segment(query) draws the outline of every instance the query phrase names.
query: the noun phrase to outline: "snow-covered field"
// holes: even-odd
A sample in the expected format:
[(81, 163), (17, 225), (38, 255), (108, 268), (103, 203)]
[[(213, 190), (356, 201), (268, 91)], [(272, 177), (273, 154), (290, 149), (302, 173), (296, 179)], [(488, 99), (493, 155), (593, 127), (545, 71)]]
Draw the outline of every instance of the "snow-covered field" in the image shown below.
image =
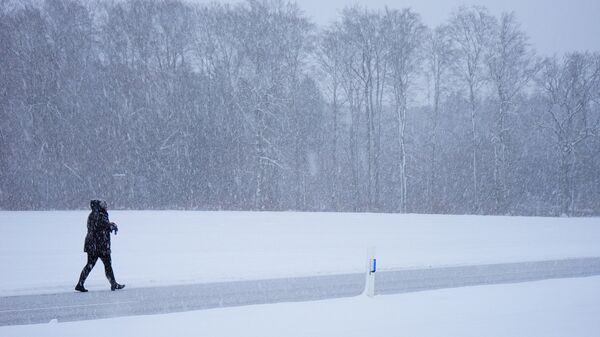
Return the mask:
[[(600, 220), (596, 218), (548, 218), (334, 213), (209, 212), (160, 211), (109, 211), (111, 220), (118, 223), (120, 231), (113, 239), (113, 264), (118, 281), (125, 283), (130, 287), (332, 274), (363, 272), (367, 247), (376, 246), (379, 269), (385, 270), (412, 267), (511, 262), (584, 257), (600, 257)], [(0, 212), (0, 265), (2, 269), (0, 280), (0, 296), (44, 293), (71, 292), (85, 261), (85, 255), (82, 250), (88, 211), (57, 211), (53, 212)], [(100, 261), (85, 284), (90, 290), (105, 289), (109, 286), (104, 276), (102, 265)]]
[[(317, 213), (133, 211), (111, 211), (111, 220), (119, 224), (120, 232), (113, 240), (113, 260), (117, 279), (131, 287), (363, 272), (367, 247), (376, 246), (379, 269), (386, 270), (420, 267), (546, 260), (585, 257), (600, 257), (600, 221), (596, 218), (545, 218), (419, 215)], [(502, 285), (480, 286), (381, 296), (372, 299), (364, 296), (302, 303), (285, 303), (216, 309), (150, 316), (139, 316), (64, 323), (0, 327), (0, 337), (40, 336), (323, 336), (599, 336), (600, 329), (600, 276)], [(0, 212), (0, 296), (65, 292), (72, 292), (86, 255), (82, 252), (87, 211), (57, 211), (53, 212)], [(100, 261), (86, 284), (91, 291), (108, 287)]]

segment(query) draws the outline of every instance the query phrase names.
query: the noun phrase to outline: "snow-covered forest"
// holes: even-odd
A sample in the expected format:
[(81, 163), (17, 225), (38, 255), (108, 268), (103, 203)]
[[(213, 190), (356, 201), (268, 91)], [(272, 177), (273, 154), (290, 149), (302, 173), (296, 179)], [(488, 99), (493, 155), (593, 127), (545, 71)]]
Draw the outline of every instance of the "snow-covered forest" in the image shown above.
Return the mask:
[(112, 208), (351, 211), (547, 215), (600, 215), (600, 52), (579, 51), (553, 56), (537, 55), (514, 12), (495, 16), (483, 7), (457, 8), (440, 27), (426, 27), (417, 13), (409, 9), (348, 7), (328, 26), (316, 26), (294, 2), (253, 0), (231, 5), (190, 3), (174, 0), (77, 1), (67, 0), (20, 2), (2, 0), (0, 4), (0, 209), (58, 209), (85, 208), (92, 197), (106, 198)]

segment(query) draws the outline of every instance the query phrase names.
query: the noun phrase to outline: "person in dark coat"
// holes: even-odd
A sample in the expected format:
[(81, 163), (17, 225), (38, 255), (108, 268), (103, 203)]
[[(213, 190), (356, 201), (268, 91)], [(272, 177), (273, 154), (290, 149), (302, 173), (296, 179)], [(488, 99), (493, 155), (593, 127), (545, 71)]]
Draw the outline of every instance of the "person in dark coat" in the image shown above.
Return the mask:
[(74, 289), (81, 292), (88, 292), (84, 287), (84, 282), (100, 257), (105, 267), (105, 273), (111, 285), (111, 291), (124, 288), (126, 286), (116, 282), (111, 263), (111, 252), (110, 233), (114, 231), (116, 236), (118, 229), (116, 224), (109, 221), (106, 202), (102, 200), (91, 200), (90, 206), (92, 210), (88, 217), (87, 224), (87, 234), (85, 239), (84, 250), (87, 254), (87, 263), (84, 267), (80, 275), (79, 281)]

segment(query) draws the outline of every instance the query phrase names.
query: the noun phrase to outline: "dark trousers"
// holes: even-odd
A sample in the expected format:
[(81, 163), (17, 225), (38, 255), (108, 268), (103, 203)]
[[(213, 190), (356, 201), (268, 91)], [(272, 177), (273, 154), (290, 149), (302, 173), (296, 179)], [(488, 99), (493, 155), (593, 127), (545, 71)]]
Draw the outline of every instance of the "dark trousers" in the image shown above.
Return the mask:
[(106, 277), (110, 281), (111, 285), (116, 283), (111, 263), (111, 256), (109, 255), (99, 256), (88, 253), (87, 263), (82, 270), (78, 284), (83, 285), (86, 279), (100, 257), (104, 265)]

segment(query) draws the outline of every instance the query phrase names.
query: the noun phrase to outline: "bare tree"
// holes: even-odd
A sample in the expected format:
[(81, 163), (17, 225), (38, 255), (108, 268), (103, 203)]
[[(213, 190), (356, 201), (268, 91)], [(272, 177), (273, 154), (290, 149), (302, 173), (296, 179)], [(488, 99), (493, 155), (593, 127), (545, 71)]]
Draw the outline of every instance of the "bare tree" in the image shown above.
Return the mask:
[(341, 87), (343, 67), (344, 44), (340, 37), (339, 28), (334, 24), (331, 28), (326, 30), (322, 33), (317, 53), (317, 57), (321, 69), (327, 78), (326, 88), (331, 96), (331, 111), (333, 123), (331, 155), (332, 159), (331, 170), (331, 178), (329, 182), (329, 191), (332, 201), (332, 206), (335, 208), (339, 207), (339, 185), (341, 169), (338, 157), (339, 137), (340, 133), (339, 126), (341, 99)]
[(484, 7), (476, 7), (468, 8), (462, 7), (451, 17), (449, 28), (450, 34), (456, 54), (455, 62), (453, 64), (456, 75), (465, 86), (468, 92), (468, 100), (470, 104), (471, 131), (472, 137), (472, 212), (477, 213), (481, 212), (481, 207), (479, 195), (479, 183), (480, 175), (478, 170), (479, 162), (479, 148), (480, 144), (478, 125), (478, 97), (479, 91), (485, 79), (485, 74), (483, 65), (485, 49), (488, 44), (490, 32), (493, 22), (493, 18)]
[(367, 210), (379, 205), (380, 185), (381, 129), (381, 115), (383, 107), (383, 97), (386, 78), (386, 68), (385, 45), (382, 18), (379, 13), (356, 7), (344, 9), (341, 25), (345, 41), (353, 51), (355, 61), (347, 63), (353, 76), (362, 83), (362, 99), (365, 112), (367, 141), (366, 145), (367, 163)]
[(552, 132), (555, 148), (559, 156), (558, 181), (560, 213), (564, 215), (571, 215), (574, 209), (574, 196), (576, 192), (576, 187), (574, 183), (574, 171), (578, 162), (576, 158), (578, 144), (579, 145), (600, 131), (600, 116), (591, 114), (591, 103), (600, 98), (600, 54), (574, 53), (566, 55), (560, 62), (556, 57), (546, 59), (538, 81), (545, 101), (548, 121), (539, 123), (541, 127)]
[(369, 196), (364, 191), (363, 186), (365, 182), (363, 178), (364, 165), (363, 154), (363, 149), (359, 146), (362, 139), (361, 128), (362, 120), (361, 116), (363, 107), (365, 105), (362, 92), (363, 85), (354, 70), (361, 61), (358, 56), (359, 52), (348, 40), (348, 36), (340, 23), (338, 33), (342, 42), (345, 47), (342, 51), (342, 62), (341, 85), (348, 111), (350, 123), (348, 135), (348, 146), (346, 152), (350, 168), (351, 194), (355, 196), (352, 200), (352, 210), (357, 211), (362, 210), (367, 202), (364, 200)]
[[(279, 207), (279, 193), (284, 171), (289, 170), (289, 164), (295, 163), (293, 158), (286, 157), (282, 146), (284, 130), (288, 120), (286, 114), (296, 108), (291, 94), (302, 79), (299, 73), (302, 69), (304, 59), (309, 50), (311, 26), (295, 3), (280, 1), (252, 1), (247, 2), (248, 6), (242, 17), (248, 25), (241, 33), (243, 51), (246, 55), (245, 64), (247, 75), (245, 81), (252, 114), (252, 126), (255, 133), (254, 141), (255, 145), (255, 204), (257, 209), (261, 209)], [(297, 170), (296, 179), (301, 179)], [(295, 195), (299, 197), (297, 189)]]
[(430, 213), (435, 211), (437, 202), (437, 158), (440, 117), (440, 108), (442, 94), (446, 91), (446, 87), (448, 83), (449, 72), (453, 56), (453, 52), (447, 26), (439, 26), (428, 33), (425, 42), (426, 75), (430, 79), (432, 88), (432, 94), (431, 139), (431, 150), (429, 168), (429, 176), (427, 190), (427, 196), (429, 209)]
[(492, 138), (492, 142), (494, 146), (494, 185), (495, 213), (504, 214), (508, 209), (508, 204), (511, 199), (509, 195), (510, 189), (508, 185), (510, 180), (509, 174), (512, 170), (511, 152), (510, 145), (511, 127), (508, 122), (509, 114), (513, 108), (515, 96), (517, 96), (536, 74), (539, 68), (533, 52), (529, 47), (527, 35), (522, 31), (514, 13), (503, 13), (498, 23), (493, 26), (492, 35), (486, 57), (488, 75), (498, 106), (495, 118), (495, 125)]
[(426, 30), (420, 19), (419, 15), (407, 9), (401, 11), (397, 10), (386, 9), (384, 20), (386, 29), (386, 44), (388, 51), (386, 55), (390, 70), (390, 85), (392, 89), (393, 105), (396, 122), (397, 137), (399, 153), (398, 166), (400, 181), (400, 191), (398, 211), (407, 212), (408, 190), (407, 157), (406, 144), (407, 112), (409, 91), (413, 84), (421, 62), (420, 53)]

